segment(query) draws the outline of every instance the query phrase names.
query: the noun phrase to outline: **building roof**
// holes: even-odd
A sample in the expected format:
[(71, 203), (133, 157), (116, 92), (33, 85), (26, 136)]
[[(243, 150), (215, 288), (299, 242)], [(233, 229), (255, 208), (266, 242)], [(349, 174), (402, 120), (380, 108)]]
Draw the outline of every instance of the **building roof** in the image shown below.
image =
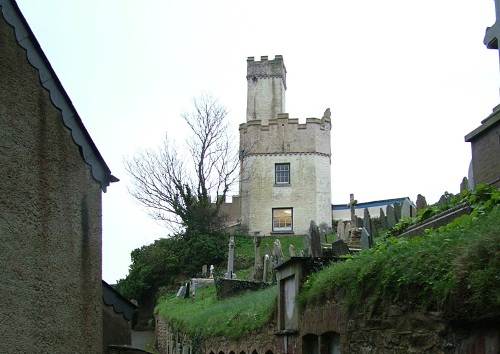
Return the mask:
[(124, 318), (128, 321), (132, 319), (133, 314), (139, 307), (127, 299), (122, 295), (119, 292), (106, 282), (102, 279), (102, 295), (104, 304), (108, 306), (112, 306), (115, 313), (122, 314)]
[(41, 85), (49, 91), (51, 100), (55, 107), (61, 110), (63, 123), (70, 131), (75, 144), (79, 146), (81, 155), (83, 159), (91, 168), (92, 175), (95, 180), (100, 183), (101, 189), (106, 193), (106, 188), (109, 184), (118, 180), (111, 172), (94, 143), (84, 125), (73, 104), (50, 64), (41, 47), (20, 10), (15, 0), (0, 0), (0, 7), (3, 18), (14, 28), (16, 39), (19, 45), (26, 50), (27, 58), (31, 65), (38, 70)]
[(465, 141), (467, 142), (471, 142), (476, 139), (480, 135), (496, 126), (500, 123), (500, 105), (496, 107), (495, 108), (492, 114), (490, 114), (487, 118), (482, 121), (480, 126), (465, 136)]
[[(360, 209), (378, 207), (386, 206), (388, 205), (392, 205), (396, 203), (400, 203), (402, 204), (406, 199), (410, 200), (409, 199), (408, 197), (401, 197), (403, 198), (398, 198), (390, 199), (375, 201), (359, 203), (355, 204), (355, 209)], [(349, 207), (347, 203), (345, 204), (332, 204), (332, 210), (346, 210), (350, 209), (350, 205)]]

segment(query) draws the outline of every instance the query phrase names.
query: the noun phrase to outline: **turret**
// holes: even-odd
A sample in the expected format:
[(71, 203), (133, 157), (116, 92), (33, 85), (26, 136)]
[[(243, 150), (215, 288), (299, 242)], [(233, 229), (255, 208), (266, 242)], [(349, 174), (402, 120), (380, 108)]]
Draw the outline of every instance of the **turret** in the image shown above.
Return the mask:
[(255, 120), (260, 120), (262, 125), (267, 125), (270, 119), (277, 119), (277, 114), (285, 112), (286, 71), (282, 55), (276, 55), (274, 60), (268, 60), (268, 56), (261, 56), (261, 61), (255, 61), (253, 57), (248, 57), (247, 62), (247, 82), (248, 86), (247, 97), (247, 122)]

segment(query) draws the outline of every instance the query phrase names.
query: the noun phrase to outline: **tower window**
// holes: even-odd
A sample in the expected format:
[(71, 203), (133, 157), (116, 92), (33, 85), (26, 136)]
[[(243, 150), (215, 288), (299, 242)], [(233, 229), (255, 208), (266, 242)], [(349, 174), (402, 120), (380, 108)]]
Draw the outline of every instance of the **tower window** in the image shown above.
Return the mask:
[(276, 232), (285, 231), (293, 231), (293, 208), (276, 208), (272, 210), (273, 220), (273, 226), (272, 230)]
[(275, 183), (278, 184), (290, 184), (290, 163), (278, 163), (280, 164), (275, 164)]

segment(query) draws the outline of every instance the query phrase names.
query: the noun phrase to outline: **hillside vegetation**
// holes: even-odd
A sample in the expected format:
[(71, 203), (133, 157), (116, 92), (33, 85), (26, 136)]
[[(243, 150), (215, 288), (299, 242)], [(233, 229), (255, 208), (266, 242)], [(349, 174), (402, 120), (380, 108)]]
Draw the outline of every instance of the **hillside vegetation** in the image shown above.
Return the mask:
[[(496, 189), (484, 188), (466, 195), (457, 203), (466, 200), (473, 206), (473, 214), (460, 217), (448, 225), (437, 230), (430, 230), (423, 236), (409, 239), (389, 237), (372, 249), (363, 251), (340, 263), (333, 263), (308, 278), (303, 285), (297, 302), (303, 307), (321, 303), (330, 299), (340, 300), (348, 311), (354, 308), (372, 311), (384, 305), (396, 303), (409, 307), (440, 311), (449, 319), (472, 319), (487, 315), (500, 313), (500, 193)], [(215, 287), (202, 289), (195, 301), (175, 298), (175, 293), (159, 299), (156, 310), (168, 323), (195, 338), (206, 338), (210, 336), (225, 336), (232, 339), (236, 339), (271, 322), (276, 308), (277, 291), (274, 287), (218, 302), (215, 295)], [(250, 238), (240, 242), (241, 248), (254, 251)]]

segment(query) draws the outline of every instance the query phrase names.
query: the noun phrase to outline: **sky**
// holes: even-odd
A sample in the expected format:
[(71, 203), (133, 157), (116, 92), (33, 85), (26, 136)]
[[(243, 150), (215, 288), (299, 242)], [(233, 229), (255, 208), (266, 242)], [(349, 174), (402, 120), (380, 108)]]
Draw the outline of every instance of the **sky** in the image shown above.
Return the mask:
[(464, 136), (479, 126), (499, 102), (499, 56), (497, 50), (488, 50), (483, 44), (485, 30), (495, 22), (494, 0), (428, 0), (412, 1), (390, 0), (347, 0), (311, 1), (254, 0), (250, 2), (231, 0), (152, 1), (112, 0), (69, 1), (65, 0), (16, 0), (96, 145), (112, 172), (121, 181), (111, 185), (103, 196), (103, 279), (112, 284), (127, 275), (131, 251), (169, 234), (165, 226), (151, 219), (129, 194), (130, 181), (122, 162), (141, 149), (159, 147), (167, 133), (181, 144), (186, 127), (179, 115), (192, 107), (192, 99), (207, 92), (217, 97), (230, 111), (229, 117), (234, 135), (238, 136), (238, 125), (246, 120), (246, 57), (283, 55), (287, 72), (286, 113), (302, 122), (308, 117), (321, 118), (326, 108), (332, 111), (332, 204), (348, 203), (351, 192), (359, 202), (405, 197), (414, 201), (420, 193), (432, 204), (445, 192), (457, 193), (463, 177), (467, 176), (471, 155), (470, 143), (464, 142)]

